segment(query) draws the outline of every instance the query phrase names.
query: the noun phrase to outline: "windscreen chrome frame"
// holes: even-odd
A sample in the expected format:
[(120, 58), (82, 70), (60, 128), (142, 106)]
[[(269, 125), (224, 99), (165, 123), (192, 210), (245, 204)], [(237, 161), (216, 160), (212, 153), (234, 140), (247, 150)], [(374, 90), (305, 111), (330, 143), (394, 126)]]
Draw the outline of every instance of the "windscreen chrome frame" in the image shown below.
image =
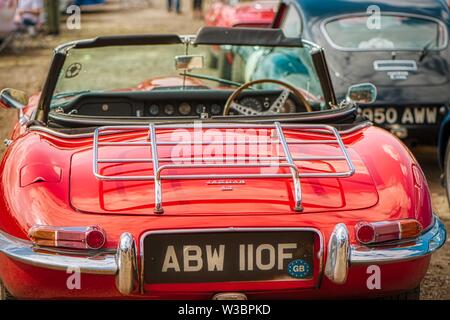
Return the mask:
[[(71, 49), (77, 49), (116, 46), (151, 45), (162, 44), (175, 44), (196, 45), (197, 35), (175, 35), (148, 35), (114, 36), (101, 37), (90, 39), (74, 41), (63, 44), (59, 46), (54, 50), (54, 54), (50, 69), (43, 89), (39, 101), (37, 112), (32, 115), (32, 120), (37, 120), (37, 123), (31, 120), (30, 124), (47, 124), (50, 111), (51, 101), (63, 66), (67, 55)], [(312, 42), (299, 38), (284, 38), (285, 43), (293, 48), (298, 40), (298, 47), (308, 46), (312, 52), (321, 49), (321, 47)], [(265, 32), (272, 32), (276, 29), (254, 28), (254, 31), (261, 35)], [(280, 44), (274, 43), (266, 43), (260, 44), (266, 46), (284, 46), (283, 40)], [(249, 28), (232, 28), (234, 33), (240, 29), (244, 30), (243, 32), (249, 33)], [(335, 101), (325, 101), (331, 105), (336, 104)], [(211, 28), (205, 27), (199, 31), (200, 35), (202, 31)], [(217, 28), (217, 31), (224, 30), (228, 28)], [(206, 42), (201, 45), (208, 45)], [(326, 90), (333, 90), (328, 87)], [(321, 83), (322, 88), (325, 84)], [(227, 44), (226, 41), (222, 44)]]

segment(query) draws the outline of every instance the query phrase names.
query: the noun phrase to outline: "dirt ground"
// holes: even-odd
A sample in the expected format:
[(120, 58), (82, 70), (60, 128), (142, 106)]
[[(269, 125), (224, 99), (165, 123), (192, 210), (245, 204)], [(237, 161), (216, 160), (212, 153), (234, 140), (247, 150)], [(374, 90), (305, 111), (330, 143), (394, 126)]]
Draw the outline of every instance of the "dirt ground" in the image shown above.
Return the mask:
[[(51, 49), (61, 43), (75, 39), (94, 37), (100, 35), (123, 34), (158, 33), (171, 33), (186, 34), (195, 33), (203, 22), (193, 19), (190, 10), (191, 1), (182, 1), (183, 15), (169, 14), (164, 10), (164, 0), (153, 0), (150, 7), (143, 1), (130, 1), (138, 4), (125, 9), (115, 0), (110, 0), (106, 6), (88, 10), (82, 14), (81, 23), (81, 30), (68, 30), (63, 22), (61, 35), (57, 37), (46, 37), (30, 44), (29, 48), (19, 54), (8, 51), (0, 54), (0, 88), (10, 87), (24, 90), (30, 94), (38, 91), (42, 88), (52, 53)], [(450, 246), (448, 242), (441, 251), (433, 255), (430, 269), (423, 283), (422, 299), (450, 299)], [(450, 230), (450, 212), (444, 192), (439, 180), (440, 170), (436, 160), (436, 150), (432, 148), (421, 148), (413, 150), (424, 170), (431, 188), (433, 201), (433, 209), (445, 222), (448, 230)], [(0, 136), (2, 140), (7, 137), (14, 119), (17, 116), (15, 112), (0, 110)], [(4, 149), (3, 143), (0, 144), (0, 155)]]

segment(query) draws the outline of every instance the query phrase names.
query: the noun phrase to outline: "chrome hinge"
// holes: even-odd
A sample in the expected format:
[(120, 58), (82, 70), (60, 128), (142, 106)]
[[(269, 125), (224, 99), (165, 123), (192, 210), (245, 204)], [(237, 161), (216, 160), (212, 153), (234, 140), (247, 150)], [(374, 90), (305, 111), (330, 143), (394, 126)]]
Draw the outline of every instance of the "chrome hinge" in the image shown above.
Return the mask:
[(28, 123), (29, 119), (27, 116), (23, 115), (21, 115), (19, 119), (19, 124), (22, 126), (26, 125)]
[(9, 139), (4, 139), (4, 140), (3, 142), (6, 147), (9, 147), (13, 142), (13, 140)]

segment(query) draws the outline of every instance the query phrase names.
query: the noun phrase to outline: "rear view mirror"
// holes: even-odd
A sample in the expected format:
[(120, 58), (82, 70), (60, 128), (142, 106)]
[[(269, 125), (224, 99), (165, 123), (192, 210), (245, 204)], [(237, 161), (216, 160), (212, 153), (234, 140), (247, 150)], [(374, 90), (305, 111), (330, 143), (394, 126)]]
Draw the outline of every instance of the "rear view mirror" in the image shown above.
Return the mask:
[(346, 99), (349, 101), (362, 104), (370, 104), (376, 101), (377, 97), (377, 89), (373, 84), (369, 83), (363, 83), (361, 84), (353, 85), (349, 87)]
[(204, 57), (201, 55), (183, 55), (179, 56), (175, 56), (175, 64), (176, 70), (187, 71), (189, 71), (195, 69), (200, 69), (204, 68)]
[(29, 98), (27, 94), (25, 92), (18, 90), (8, 88), (4, 89), (0, 92), (0, 106), (7, 109), (17, 109), (19, 110), (23, 108), (28, 102)]

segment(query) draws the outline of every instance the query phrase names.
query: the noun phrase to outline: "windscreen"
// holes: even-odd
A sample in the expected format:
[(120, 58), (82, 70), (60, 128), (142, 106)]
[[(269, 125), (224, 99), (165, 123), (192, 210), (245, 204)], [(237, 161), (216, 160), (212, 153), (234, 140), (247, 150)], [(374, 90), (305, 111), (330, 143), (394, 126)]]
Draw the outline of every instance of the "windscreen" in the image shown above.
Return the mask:
[[(111, 92), (169, 90), (205, 90), (209, 89), (222, 90), (236, 89), (239, 85), (252, 80), (265, 79), (272, 79), (284, 81), (302, 90), (308, 100), (323, 102), (323, 92), (310, 55), (311, 48), (306, 45), (301, 47), (232, 46), (179, 44), (161, 45), (113, 46), (92, 48), (70, 49), (58, 79), (53, 98), (52, 106), (74, 99), (77, 95), (88, 92)], [(279, 88), (271, 83), (252, 87), (251, 90), (263, 90)], [(186, 57), (197, 63), (184, 68), (180, 68), (180, 62), (186, 61)]]

